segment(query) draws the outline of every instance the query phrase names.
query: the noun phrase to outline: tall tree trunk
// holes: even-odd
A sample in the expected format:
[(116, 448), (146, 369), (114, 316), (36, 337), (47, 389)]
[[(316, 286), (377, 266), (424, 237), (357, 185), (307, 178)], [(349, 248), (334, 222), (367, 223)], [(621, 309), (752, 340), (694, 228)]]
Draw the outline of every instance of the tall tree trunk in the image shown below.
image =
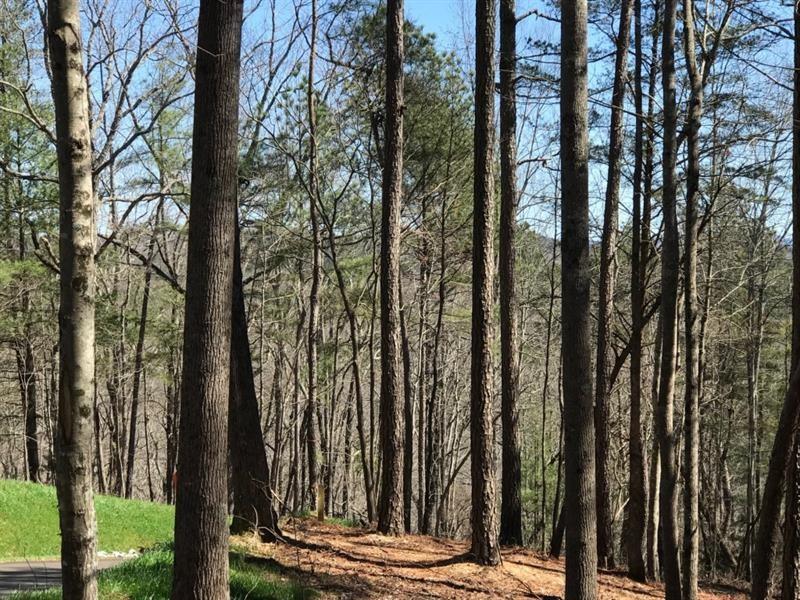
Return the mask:
[[(424, 517), (426, 513), (426, 481), (425, 476), (428, 459), (425, 451), (426, 445), (426, 405), (428, 401), (428, 380), (432, 375), (430, 371), (433, 360), (431, 336), (428, 330), (428, 306), (429, 286), (431, 274), (431, 262), (429, 246), (427, 225), (428, 217), (428, 200), (426, 195), (422, 200), (421, 220), (422, 234), (420, 263), (419, 268), (418, 304), (419, 314), (418, 341), (417, 442), (417, 481), (418, 491), (417, 514), (417, 528), (422, 533), (424, 526)], [(446, 203), (446, 192), (441, 202)]]
[(591, 376), (590, 287), (591, 283), (589, 250), (588, 141), (587, 0), (567, 0), (562, 3), (561, 28), (561, 174), (562, 208), (561, 222), (562, 244), (562, 347), (571, 349), (563, 355), (565, 443), (565, 510), (572, 524), (566, 531), (566, 600), (593, 600), (597, 594), (596, 490), (593, 479), (595, 471), (592, 383)]
[[(156, 236), (154, 231), (148, 243), (147, 262), (145, 266), (145, 277), (137, 341), (135, 352), (133, 380), (130, 413), (130, 428), (128, 440), (125, 489), (126, 498), (131, 498), (133, 494), (133, 483), (137, 437), (138, 408), (140, 391), (140, 384), (143, 368), (144, 348), (152, 274), (151, 266), (154, 257)], [(155, 228), (160, 222), (163, 199), (159, 203), (156, 213)]]
[(611, 113), (610, 137), (608, 155), (608, 172), (601, 243), (599, 290), (595, 398), (594, 414), (596, 459), (595, 466), (597, 512), (597, 541), (598, 563), (600, 567), (609, 568), (614, 566), (614, 558), (611, 495), (608, 471), (610, 436), (608, 425), (612, 381), (608, 379), (612, 359), (610, 343), (613, 334), (614, 294), (616, 282), (616, 250), (619, 207), (619, 191), (623, 153), (625, 88), (627, 81), (627, 60), (630, 32), (630, 25), (633, 0), (623, 0), (620, 9), (620, 27), (617, 39)]
[(413, 410), (414, 402), (411, 375), (412, 368), (410, 347), (408, 338), (405, 315), (406, 314), (402, 291), (403, 287), (400, 280), (399, 287), (399, 296), (400, 308), (399, 312), (403, 370), (403, 415), (404, 437), (403, 474), (403, 521), (405, 533), (411, 533), (411, 526), (413, 491), (413, 480), (414, 414)]
[[(35, 362), (32, 345), (30, 340), (31, 332), (30, 324), (25, 324), (25, 339), (21, 341), (20, 346), (16, 349), (18, 377), (23, 409), (25, 443), (24, 442), (26, 474), (27, 479), (34, 482), (40, 481), (40, 457), (38, 436), (37, 393)], [(23, 302), (23, 307), (28, 306), (26, 293)], [(30, 309), (24, 309), (26, 313)]]
[(402, 478), (403, 458), (403, 404), (401, 395), (400, 364), (399, 282), (400, 276), (400, 222), (403, 170), (403, 68), (404, 53), (403, 32), (404, 27), (403, 0), (388, 0), (386, 28), (386, 107), (385, 124), (381, 237), (381, 381), (380, 404), (381, 482), (378, 509), (378, 531), (385, 534), (400, 534), (403, 528)]
[(351, 515), (351, 488), (350, 484), (351, 476), (352, 454), (352, 437), (353, 415), (354, 385), (354, 378), (351, 376), (346, 405), (344, 445), (344, 461), (342, 489), (342, 515), (345, 519), (349, 519)]
[(643, 299), (644, 301), (645, 270), (642, 259), (642, 241), (641, 208), (644, 163), (643, 66), (641, 0), (634, 0), (635, 30), (635, 111), (636, 115), (635, 138), (635, 157), (633, 181), (631, 270), (631, 329), (629, 446), (628, 450), (629, 466), (628, 493), (629, 497), (628, 526), (625, 542), (629, 576), (636, 581), (646, 581), (646, 571), (643, 553), (645, 540), (647, 506), (647, 490), (645, 482), (645, 468), (641, 415)]
[(309, 135), (308, 156), (308, 189), (312, 242), (312, 268), (308, 315), (308, 389), (305, 415), (308, 469), (308, 490), (311, 508), (315, 507), (318, 481), (318, 450), (316, 416), (318, 373), (319, 315), (319, 289), (321, 281), (321, 245), (320, 230), (318, 221), (319, 197), (317, 163), (317, 129), (316, 96), (314, 88), (317, 28), (318, 24), (316, 0), (312, 0), (312, 9), (307, 89), (306, 98), (307, 102)]
[(676, 202), (676, 176), (675, 169), (677, 140), (676, 136), (677, 120), (675, 61), (675, 33), (678, 0), (666, 0), (662, 48), (662, 70), (664, 113), (663, 150), (663, 189), (662, 193), (664, 232), (662, 247), (661, 290), (661, 315), (662, 337), (659, 400), (656, 410), (656, 426), (661, 458), (660, 508), (664, 573), (667, 600), (680, 600), (682, 595), (681, 582), (677, 514), (678, 510), (676, 451), (677, 436), (673, 426), (674, 410), (675, 376), (677, 356), (677, 315), (679, 264), (679, 247)]
[[(790, 385), (782, 409), (774, 439), (762, 498), (753, 559), (751, 590), (751, 600), (763, 600), (770, 597), (772, 572), (780, 530), (780, 503), (785, 479), (788, 472), (796, 471), (800, 458), (796, 441), (796, 427), (800, 413), (800, 396)], [(798, 521), (800, 498), (800, 478), (790, 474), (787, 495), (787, 525), (784, 538), (784, 597), (793, 598), (799, 570), (796, 554), (798, 546), (797, 533), (800, 528)], [(800, 44), (794, 43), (794, 96), (792, 137), (793, 141), (793, 177), (792, 181), (793, 239), (800, 239), (800, 143)], [(797, 375), (798, 355), (800, 351), (800, 244), (792, 244), (793, 271), (792, 280), (792, 346), (791, 369), (793, 381)], [(800, 34), (800, 7), (794, 6), (794, 24), (796, 36)]]
[(364, 401), (361, 380), (361, 371), (358, 356), (360, 344), (357, 316), (348, 295), (345, 279), (338, 260), (335, 232), (330, 222), (325, 224), (328, 234), (328, 243), (331, 260), (349, 327), (351, 351), (351, 366), (354, 383), (356, 412), (356, 423), (365, 489), (365, 496), (368, 520), (372, 523), (375, 519), (374, 492), (374, 479), (372, 469), (372, 464), (369, 460), (369, 452), (366, 434), (366, 420), (364, 412)]
[(228, 436), (233, 504), (233, 518), (230, 529), (232, 533), (242, 533), (246, 531), (257, 531), (263, 541), (273, 541), (279, 538), (278, 518), (273, 506), (269, 467), (260, 422), (245, 308), (241, 259), (240, 231), (237, 222), (235, 238), (232, 307), (231, 344), (230, 403), (228, 415)]
[(171, 349), (169, 354), (168, 365), (168, 382), (165, 392), (167, 404), (165, 420), (166, 456), (166, 466), (164, 482), (165, 497), (168, 504), (173, 504), (175, 500), (175, 487), (172, 481), (176, 475), (179, 432), (178, 427), (180, 410), (179, 377), (175, 349)]
[(271, 473), (271, 488), (276, 495), (280, 497), (281, 470), (284, 442), (283, 437), (284, 431), (284, 417), (285, 407), (283, 383), (283, 374), (285, 358), (284, 348), (281, 342), (276, 354), (273, 376), (273, 386), (272, 395), (275, 408), (274, 441), (273, 463)]
[(177, 496), (175, 524), (175, 557), (172, 599), (223, 600), (229, 597), (228, 574), (227, 473), (228, 410), (230, 387), (232, 302), (237, 194), (239, 79), (243, 1), (221, 3), (211, 0), (201, 0), (198, 27), (198, 47), (204, 49), (197, 54), (187, 272)]
[(700, 167), (699, 133), (703, 107), (703, 86), (695, 55), (694, 0), (684, 0), (684, 51), (691, 87), (688, 113), (686, 206), (685, 211), (684, 268), (685, 369), (684, 386), (684, 503), (683, 564), (683, 599), (696, 600), (698, 584), (699, 542), (699, 445), (700, 441), (699, 414), (699, 347), (697, 329), (699, 308), (697, 298), (698, 210)]
[(515, 245), (517, 197), (516, 167), (516, 27), (515, 0), (500, 0), (500, 89), (501, 210), (499, 261), (501, 338), (501, 403), (502, 425), (502, 466), (500, 544), (522, 545), (521, 466), (518, 396), (517, 305), (515, 285)]
[(474, 193), (472, 267), (471, 384), (470, 427), (471, 497), (472, 553), (479, 564), (496, 565), (500, 559), (498, 543), (494, 485), (495, 475), (493, 451), (494, 437), (492, 413), (493, 391), (492, 327), (494, 300), (494, 190), (493, 157), (494, 133), (494, 80), (495, 0), (476, 0), (476, 43), (474, 153)]
[[(795, 407), (794, 413), (793, 444), (791, 452), (786, 499), (786, 526), (784, 532), (784, 550), (782, 600), (797, 598), (800, 593), (800, 434), (797, 430), (798, 412)], [(794, 50), (794, 88), (793, 92), (792, 163), (793, 172), (792, 183), (793, 240), (800, 240), (800, 6), (794, 2), (794, 25), (795, 29)], [(800, 243), (793, 243), (792, 248), (793, 269), (792, 286), (792, 330), (791, 371), (797, 371), (800, 364)], [(796, 407), (800, 403), (796, 395), (793, 402)], [(772, 459), (767, 484), (772, 473)], [(776, 446), (778, 441), (778, 434), (776, 433)]]
[(48, 44), (52, 77), (52, 93), (55, 110), (59, 183), (59, 205), (60, 308), (59, 313), (60, 366), (58, 423), (56, 445), (56, 477), (61, 537), (62, 588), (64, 597), (79, 600), (97, 598), (96, 559), (97, 536), (92, 483), (92, 439), (94, 423), (95, 386), (94, 319), (95, 274), (94, 251), (96, 233), (92, 177), (91, 132), (89, 121), (87, 80), (84, 75), (79, 0), (48, 0)]
[[(651, 242), (651, 229), (653, 202), (653, 179), (655, 156), (655, 131), (654, 122), (655, 99), (657, 84), (659, 29), (661, 2), (655, 2), (653, 24), (651, 28), (651, 46), (648, 82), (647, 133), (645, 139), (642, 198), (642, 213), (641, 268), (644, 282), (648, 264), (654, 253)], [(656, 580), (660, 575), (658, 550), (659, 544), (660, 516), (659, 510), (661, 466), (658, 434), (654, 430), (648, 470), (647, 503), (646, 556), (646, 570), (649, 579)], [(661, 334), (663, 329), (661, 312), (656, 323), (650, 388), (651, 405), (656, 408), (658, 404), (662, 345)], [(645, 298), (646, 290), (643, 282), (642, 287), (642, 298)]]

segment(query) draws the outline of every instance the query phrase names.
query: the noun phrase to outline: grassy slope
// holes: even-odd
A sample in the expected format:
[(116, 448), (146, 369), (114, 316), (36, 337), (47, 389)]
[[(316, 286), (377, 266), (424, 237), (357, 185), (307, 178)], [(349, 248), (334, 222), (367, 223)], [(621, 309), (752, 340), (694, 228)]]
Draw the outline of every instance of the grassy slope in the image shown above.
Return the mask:
[[(0, 560), (20, 559), (39, 557), (57, 557), (60, 553), (60, 542), (56, 496), (54, 487), (16, 481), (0, 480)], [(99, 549), (107, 551), (136, 549), (171, 540), (174, 521), (173, 507), (148, 502), (125, 500), (113, 497), (95, 496), (95, 503), (98, 517), (99, 539)]]
[[(173, 553), (167, 548), (160, 548), (146, 553), (139, 558), (102, 572), (99, 577), (99, 587), (100, 597), (104, 600), (145, 600), (166, 599), (170, 598)], [(230, 587), (232, 600), (296, 600), (314, 598), (317, 594), (297, 583), (283, 578), (262, 568), (246, 564), (242, 558), (231, 555), (231, 582)], [(12, 596), (10, 600), (59, 600), (61, 596), (60, 588), (45, 591), (20, 593)]]

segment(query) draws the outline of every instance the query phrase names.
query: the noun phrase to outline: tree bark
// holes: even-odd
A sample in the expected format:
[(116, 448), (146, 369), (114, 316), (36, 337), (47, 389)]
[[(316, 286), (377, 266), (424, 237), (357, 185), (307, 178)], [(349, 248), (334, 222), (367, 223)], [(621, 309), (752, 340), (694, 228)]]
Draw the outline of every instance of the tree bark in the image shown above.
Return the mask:
[(59, 184), (59, 239), (60, 285), (59, 333), (60, 364), (58, 424), (56, 442), (56, 476), (61, 542), (62, 590), (65, 598), (88, 600), (97, 598), (96, 555), (97, 535), (92, 483), (94, 410), (95, 398), (95, 276), (94, 249), (96, 232), (92, 175), (91, 132), (89, 121), (87, 80), (84, 75), (79, 0), (48, 0), (48, 45), (52, 78), (52, 93), (55, 111)]
[[(40, 482), (40, 456), (38, 434), (37, 399), (37, 388), (34, 353), (30, 339), (31, 334), (30, 325), (25, 324), (25, 338), (16, 349), (17, 367), (24, 422), (26, 478), (30, 481)], [(26, 293), (23, 302), (23, 307), (28, 306)], [(26, 313), (30, 308), (24, 308)]]
[(684, 312), (685, 326), (684, 437), (684, 509), (683, 558), (683, 596), (685, 600), (696, 600), (698, 591), (699, 543), (699, 445), (700, 441), (699, 414), (699, 347), (697, 329), (699, 308), (697, 298), (698, 212), (697, 206), (699, 194), (700, 162), (699, 134), (703, 107), (703, 86), (695, 55), (694, 0), (684, 0), (684, 51), (691, 87), (688, 114), (687, 133), (687, 170), (684, 247)]
[(318, 372), (319, 316), (319, 289), (321, 281), (321, 239), (318, 219), (319, 199), (317, 153), (317, 128), (316, 97), (314, 89), (317, 29), (318, 24), (316, 0), (312, 0), (312, 9), (307, 89), (306, 97), (307, 103), (309, 136), (308, 155), (308, 183), (309, 209), (312, 240), (312, 267), (308, 314), (308, 386), (307, 401), (304, 419), (306, 426), (306, 444), (308, 467), (308, 492), (311, 509), (315, 508), (318, 479), (318, 449), (316, 415)]
[(413, 481), (414, 413), (413, 409), (414, 403), (411, 375), (412, 368), (410, 347), (408, 338), (405, 315), (405, 305), (403, 301), (402, 282), (399, 282), (399, 295), (400, 309), (399, 313), (403, 371), (403, 415), (404, 437), (403, 474), (403, 523), (405, 533), (411, 533), (413, 489)]
[(587, 0), (567, 0), (562, 3), (561, 26), (561, 174), (562, 208), (561, 222), (562, 244), (562, 347), (569, 349), (563, 356), (565, 443), (565, 510), (571, 523), (566, 532), (566, 600), (593, 600), (597, 595), (596, 491), (593, 476), (595, 472), (595, 451), (592, 402), (590, 313), (591, 262), (589, 255), (588, 140)]
[[(800, 434), (797, 430), (798, 412), (795, 407), (794, 421), (793, 444), (791, 451), (786, 499), (786, 524), (784, 532), (782, 600), (793, 599), (800, 595)], [(792, 152), (792, 165), (793, 169), (792, 186), (793, 240), (800, 240), (800, 36), (800, 7), (794, 2), (794, 26), (795, 30), (794, 53)], [(792, 371), (796, 371), (800, 362), (800, 243), (792, 243), (793, 270), (792, 275), (792, 333), (791, 366)], [(772, 473), (772, 461), (770, 461), (770, 476)], [(796, 398), (793, 404), (799, 404)]]
[(645, 540), (647, 509), (647, 490), (645, 482), (645, 467), (641, 417), (642, 349), (643, 308), (645, 277), (642, 258), (642, 240), (641, 207), (644, 161), (643, 69), (641, 0), (634, 0), (635, 37), (635, 110), (636, 115), (635, 136), (635, 157), (633, 181), (632, 216), (631, 281), (631, 330), (629, 446), (628, 451), (629, 465), (628, 493), (629, 497), (628, 526), (625, 545), (628, 562), (628, 575), (635, 580), (644, 582), (647, 578), (643, 553)]
[(623, 0), (621, 4), (619, 32), (617, 37), (611, 113), (610, 137), (608, 155), (608, 172), (601, 243), (598, 313), (595, 401), (594, 412), (596, 461), (595, 466), (597, 512), (597, 541), (598, 563), (601, 568), (612, 568), (614, 564), (614, 554), (611, 497), (608, 471), (610, 436), (608, 425), (610, 396), (612, 383), (609, 379), (609, 371), (612, 358), (610, 344), (613, 333), (614, 293), (616, 282), (616, 250), (619, 208), (619, 192), (624, 136), (624, 116), (625, 88), (627, 81), (627, 58), (629, 42), (632, 0)]
[[(133, 494), (133, 483), (137, 437), (138, 410), (140, 390), (140, 384), (143, 368), (143, 358), (152, 274), (151, 264), (154, 257), (156, 236), (154, 231), (148, 243), (147, 262), (145, 266), (145, 277), (137, 342), (135, 350), (134, 368), (130, 412), (130, 427), (128, 441), (125, 488), (125, 498), (131, 498)], [(163, 199), (157, 209), (155, 227), (159, 226)]]
[(381, 316), (381, 378), (380, 401), (381, 479), (378, 509), (378, 531), (385, 534), (400, 534), (403, 529), (402, 476), (403, 472), (403, 405), (400, 375), (400, 354), (399, 289), (400, 221), (403, 167), (403, 64), (404, 54), (403, 31), (404, 20), (402, 0), (388, 0), (386, 28), (386, 107), (385, 124), (381, 234), (381, 287), (380, 294)]
[(270, 486), (273, 491), (276, 495), (280, 496), (281, 469), (283, 453), (284, 441), (283, 437), (285, 405), (283, 383), (283, 374), (285, 358), (283, 345), (281, 342), (276, 354), (273, 376), (273, 391), (272, 395), (275, 408), (275, 419), (273, 443), (274, 444), (273, 461), (271, 473)]
[(663, 158), (663, 189), (662, 193), (664, 232), (662, 247), (661, 287), (662, 291), (661, 306), (662, 339), (659, 400), (656, 410), (656, 426), (661, 458), (660, 508), (666, 600), (682, 600), (677, 516), (677, 492), (678, 478), (676, 460), (677, 439), (673, 424), (676, 361), (677, 349), (677, 313), (679, 266), (679, 247), (676, 202), (676, 175), (675, 170), (677, 141), (676, 137), (677, 119), (675, 63), (675, 35), (677, 8), (677, 0), (666, 0), (662, 48), (662, 76), (664, 107)]
[(241, 259), (240, 231), (237, 225), (234, 253), (231, 341), (230, 405), (228, 415), (228, 435), (233, 503), (233, 517), (230, 529), (233, 534), (256, 530), (263, 541), (270, 542), (280, 538), (277, 514), (273, 507), (269, 468), (260, 422), (245, 308)]
[(515, 284), (515, 242), (517, 202), (516, 157), (516, 27), (515, 0), (500, 0), (500, 106), (501, 198), (499, 252), (500, 309), (501, 329), (501, 403), (502, 425), (502, 466), (500, 544), (522, 546), (521, 467), (518, 396), (517, 302)]
[(243, 1), (221, 3), (211, 0), (201, 0), (198, 27), (198, 47), (202, 49), (197, 55), (186, 295), (176, 516), (175, 521), (175, 557), (172, 599), (224, 600), (229, 597), (228, 572), (227, 479), (228, 406), (230, 390), (231, 326), (237, 192), (239, 77)]
[(500, 560), (495, 502), (495, 474), (493, 453), (494, 437), (492, 414), (493, 392), (492, 326), (494, 302), (494, 185), (493, 162), (494, 128), (494, 80), (495, 0), (476, 0), (476, 40), (474, 154), (474, 193), (472, 262), (471, 387), (470, 428), (470, 453), (472, 486), (471, 513), (472, 536), (471, 551), (479, 564), (496, 565)]

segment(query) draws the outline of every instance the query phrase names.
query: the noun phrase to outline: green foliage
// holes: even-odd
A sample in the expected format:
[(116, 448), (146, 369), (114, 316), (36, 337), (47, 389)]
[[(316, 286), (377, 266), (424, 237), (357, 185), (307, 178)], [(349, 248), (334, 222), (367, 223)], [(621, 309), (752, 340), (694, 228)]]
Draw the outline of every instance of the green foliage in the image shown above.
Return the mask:
[[(99, 587), (100, 597), (109, 600), (154, 600), (170, 597), (172, 574), (173, 552), (169, 546), (162, 546), (147, 552), (138, 558), (102, 572), (99, 576)], [(248, 562), (246, 556), (232, 553), (230, 560), (230, 584), (231, 598), (235, 600), (279, 600), (308, 599), (316, 597), (315, 591), (306, 588), (300, 583), (285, 579), (270, 568)], [(21, 593), (11, 596), (16, 600), (55, 600), (62, 597), (59, 588), (45, 591)]]
[[(0, 559), (16, 559), (59, 556), (60, 542), (56, 493), (53, 487), (37, 484), (0, 479)], [(171, 539), (174, 520), (173, 506), (97, 495), (95, 500), (98, 522), (99, 549), (105, 551), (124, 551), (146, 547)]]

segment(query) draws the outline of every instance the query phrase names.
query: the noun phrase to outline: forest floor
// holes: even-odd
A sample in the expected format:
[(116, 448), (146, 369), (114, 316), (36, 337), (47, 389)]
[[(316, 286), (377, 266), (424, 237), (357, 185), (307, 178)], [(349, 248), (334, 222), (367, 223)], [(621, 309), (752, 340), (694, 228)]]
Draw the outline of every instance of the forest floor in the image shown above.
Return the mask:
[[(236, 546), (245, 546), (249, 561), (260, 562), (286, 577), (318, 591), (323, 598), (532, 598), (550, 600), (563, 598), (564, 561), (544, 557), (526, 549), (503, 548), (502, 564), (499, 568), (480, 567), (468, 559), (466, 542), (421, 536), (385, 537), (369, 530), (345, 527), (335, 524), (321, 524), (312, 519), (300, 519), (285, 523), (283, 533), (289, 544), (263, 544), (253, 539), (236, 538)], [(604, 600), (644, 600), (664, 597), (663, 586), (633, 582), (620, 573), (602, 572), (600, 576), (600, 598)], [(746, 596), (736, 588), (704, 587), (699, 595), (702, 600), (739, 600)]]

